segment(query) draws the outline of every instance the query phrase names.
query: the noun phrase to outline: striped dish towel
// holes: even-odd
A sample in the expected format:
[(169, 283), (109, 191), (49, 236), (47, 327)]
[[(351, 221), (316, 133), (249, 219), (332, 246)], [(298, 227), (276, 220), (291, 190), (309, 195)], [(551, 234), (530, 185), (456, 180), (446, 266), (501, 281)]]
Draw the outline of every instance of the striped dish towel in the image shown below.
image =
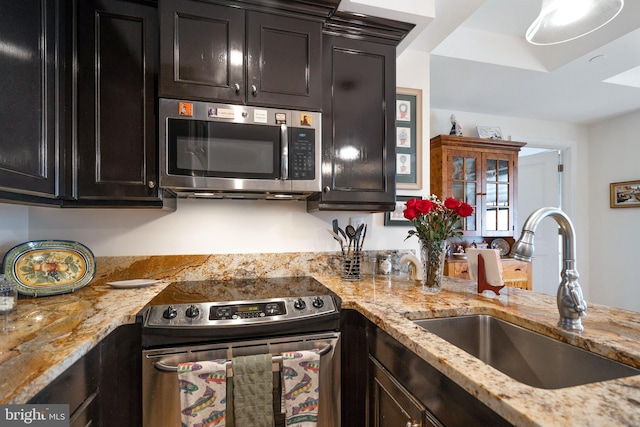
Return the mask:
[(203, 361), (178, 364), (178, 377), (181, 406), (181, 416), (182, 426), (191, 427), (211, 426), (226, 427), (226, 389), (227, 385), (226, 366), (226, 360), (214, 360), (210, 361)]
[(286, 411), (286, 426), (297, 427), (316, 427), (318, 419), (320, 355), (317, 350), (313, 350), (282, 353), (283, 359), (282, 375), (284, 387), (283, 398)]

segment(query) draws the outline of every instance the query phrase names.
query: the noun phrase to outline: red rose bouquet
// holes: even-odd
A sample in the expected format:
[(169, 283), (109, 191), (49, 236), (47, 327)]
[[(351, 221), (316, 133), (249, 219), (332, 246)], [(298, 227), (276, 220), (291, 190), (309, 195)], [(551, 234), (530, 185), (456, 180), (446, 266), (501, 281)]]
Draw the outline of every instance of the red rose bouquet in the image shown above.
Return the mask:
[(458, 237), (463, 234), (457, 227), (461, 219), (470, 216), (473, 212), (473, 208), (468, 204), (451, 197), (448, 198), (443, 202), (434, 195), (426, 199), (411, 199), (406, 202), (406, 208), (403, 212), (405, 218), (409, 220), (415, 226), (415, 230), (410, 230), (407, 238), (416, 235), (422, 240), (437, 241), (445, 240), (450, 237)]

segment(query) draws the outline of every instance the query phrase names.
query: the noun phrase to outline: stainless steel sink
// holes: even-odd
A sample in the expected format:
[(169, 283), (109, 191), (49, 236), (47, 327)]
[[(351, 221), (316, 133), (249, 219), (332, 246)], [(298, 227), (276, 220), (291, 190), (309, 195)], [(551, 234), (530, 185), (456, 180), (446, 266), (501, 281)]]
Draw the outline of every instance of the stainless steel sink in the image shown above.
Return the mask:
[(557, 389), (630, 376), (640, 375), (640, 370), (600, 356), (488, 315), (469, 315), (455, 317), (413, 320), (415, 324), (435, 334), (514, 379), (534, 387), (549, 389)]

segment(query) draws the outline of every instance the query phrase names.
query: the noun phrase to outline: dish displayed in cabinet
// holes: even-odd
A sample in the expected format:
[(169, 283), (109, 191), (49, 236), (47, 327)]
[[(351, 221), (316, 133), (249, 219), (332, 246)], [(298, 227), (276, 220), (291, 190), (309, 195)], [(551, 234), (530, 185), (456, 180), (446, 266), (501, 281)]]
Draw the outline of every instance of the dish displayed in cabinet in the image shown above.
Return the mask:
[(501, 256), (507, 256), (510, 250), (510, 246), (509, 243), (505, 240), (500, 238), (497, 238), (492, 241), (490, 245), (491, 248), (494, 249), (498, 250)]

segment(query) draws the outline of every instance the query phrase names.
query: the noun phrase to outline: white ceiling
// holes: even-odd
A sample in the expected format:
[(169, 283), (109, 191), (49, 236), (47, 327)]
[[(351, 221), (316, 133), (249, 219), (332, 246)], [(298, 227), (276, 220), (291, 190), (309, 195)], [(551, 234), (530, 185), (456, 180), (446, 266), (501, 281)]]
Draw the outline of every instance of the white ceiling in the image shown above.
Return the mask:
[[(627, 0), (623, 10), (612, 22), (598, 30), (579, 39), (553, 46), (535, 46), (527, 43), (524, 37), (526, 30), (540, 12), (541, 0), (393, 0), (342, 0), (341, 9), (381, 16), (417, 23), (416, 27), (399, 49), (412, 49), (431, 53), (431, 73), (430, 100), (432, 108), (471, 112), (585, 124), (593, 123), (640, 109), (640, 0)], [(389, 7), (397, 9), (391, 14)]]

